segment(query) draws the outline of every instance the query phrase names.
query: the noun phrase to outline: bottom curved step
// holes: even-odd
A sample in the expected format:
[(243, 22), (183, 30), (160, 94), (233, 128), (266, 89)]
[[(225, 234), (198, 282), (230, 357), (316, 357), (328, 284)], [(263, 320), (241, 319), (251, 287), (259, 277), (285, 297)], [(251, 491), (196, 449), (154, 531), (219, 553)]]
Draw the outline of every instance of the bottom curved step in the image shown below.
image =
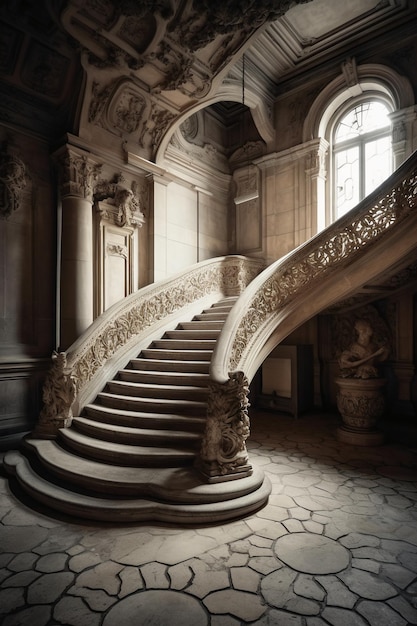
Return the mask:
[[(253, 490), (248, 492), (248, 481), (250, 477), (233, 481), (235, 487), (227, 499), (222, 489), (230, 489), (230, 482), (211, 484), (201, 483), (203, 490), (212, 489), (212, 501), (199, 503), (198, 499), (190, 502), (190, 494), (184, 493), (184, 504), (179, 497), (176, 503), (147, 498), (108, 498), (76, 492), (50, 482), (36, 473), (25, 456), (15, 450), (6, 453), (3, 462), (5, 470), (16, 478), (21, 488), (34, 500), (53, 510), (79, 518), (107, 522), (139, 522), (148, 521), (187, 524), (205, 524), (226, 521), (250, 514), (260, 509), (267, 503), (271, 490), (269, 479), (263, 475), (260, 469), (254, 468)], [(241, 480), (244, 488), (240, 494), (238, 484)], [(219, 498), (216, 502), (215, 495), (217, 490)]]

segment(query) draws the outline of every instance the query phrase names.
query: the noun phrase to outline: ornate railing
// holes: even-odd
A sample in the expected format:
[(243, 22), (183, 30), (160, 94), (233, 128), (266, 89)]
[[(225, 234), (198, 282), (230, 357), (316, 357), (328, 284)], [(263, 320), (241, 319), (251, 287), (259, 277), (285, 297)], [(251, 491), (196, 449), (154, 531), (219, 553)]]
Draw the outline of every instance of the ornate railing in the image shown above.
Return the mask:
[(231, 373), (241, 369), (248, 351), (265, 340), (265, 328), (269, 335), (279, 322), (281, 312), (292, 303), (297, 296), (320, 286), (327, 276), (351, 264), (410, 216), (415, 217), (417, 210), (417, 151), (385, 182), (354, 209), (313, 238), (267, 268), (254, 280), (239, 300), (222, 330), (211, 365), (212, 380), (225, 383)]
[[(290, 331), (331, 304), (335, 294), (346, 294), (364, 280), (364, 269), (361, 262), (355, 285), (352, 277), (356, 260), (372, 259), (374, 270), (379, 265), (378, 243), (396, 240), (398, 254), (416, 247), (417, 227), (417, 151), (385, 183), (345, 216), (285, 257), (268, 267), (255, 278), (238, 300), (228, 317), (216, 345), (211, 364), (211, 384), (208, 402), (208, 420), (198, 465), (207, 475), (234, 478), (239, 469), (246, 474), (250, 472), (245, 442), (250, 431), (245, 394), (252, 376), (264, 358)], [(382, 251), (388, 262), (395, 257), (393, 249)], [(350, 273), (346, 281), (345, 271), (348, 267)], [(230, 403), (230, 389), (235, 401)], [(398, 246), (398, 241), (404, 241), (403, 246)]]
[(185, 310), (197, 309), (204, 302), (213, 301), (223, 296), (240, 294), (263, 267), (260, 261), (239, 256), (229, 256), (209, 260), (195, 265), (183, 272), (163, 281), (149, 285), (112, 306), (95, 321), (66, 352), (55, 353), (52, 357), (53, 362), (43, 388), (44, 403), (35, 432), (39, 437), (54, 437), (59, 429), (70, 424), (74, 412), (79, 412), (84, 405), (94, 397), (108, 379), (133, 356), (133, 352), (147, 346), (157, 332), (159, 337), (168, 325)]

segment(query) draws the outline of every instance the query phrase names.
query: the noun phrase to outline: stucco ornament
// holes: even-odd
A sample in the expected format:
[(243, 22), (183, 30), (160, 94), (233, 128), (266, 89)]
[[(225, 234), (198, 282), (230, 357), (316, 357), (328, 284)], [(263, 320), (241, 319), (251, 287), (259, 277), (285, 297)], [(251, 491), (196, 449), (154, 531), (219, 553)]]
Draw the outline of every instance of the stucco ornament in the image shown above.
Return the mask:
[(52, 365), (48, 373), (43, 388), (43, 401), (44, 405), (39, 417), (39, 420), (34, 435), (38, 436), (54, 438), (60, 428), (69, 426), (72, 419), (72, 412), (71, 407), (74, 401), (76, 393), (76, 384), (72, 374), (66, 371), (67, 362), (66, 353), (54, 351), (52, 355)]
[(202, 472), (210, 477), (230, 475), (231, 474), (248, 475), (252, 473), (251, 467), (248, 463), (248, 457), (245, 443), (250, 433), (248, 410), (249, 405), (248, 398), (249, 383), (243, 372), (233, 372), (230, 376), (228, 381), (223, 384), (212, 382), (209, 386), (209, 393), (206, 430), (203, 440), (200, 457), (197, 466)]
[(0, 147), (0, 218), (7, 219), (19, 208), (21, 200), (22, 191), (26, 185), (27, 175), (25, 165), (22, 160), (9, 151), (7, 143), (5, 141)]

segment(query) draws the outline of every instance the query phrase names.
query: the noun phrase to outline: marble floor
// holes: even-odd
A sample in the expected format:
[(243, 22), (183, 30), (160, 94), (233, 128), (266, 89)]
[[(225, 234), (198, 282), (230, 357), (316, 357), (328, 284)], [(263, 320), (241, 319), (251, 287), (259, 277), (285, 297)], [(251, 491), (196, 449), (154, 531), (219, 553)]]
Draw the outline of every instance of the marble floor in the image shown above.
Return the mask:
[(162, 524), (102, 525), (61, 518), (29, 507), (14, 496), (4, 475), (0, 473), (0, 625), (5, 626), (134, 626), (232, 626), (243, 624), (286, 626), (405, 626), (417, 623), (417, 448), (391, 443), (372, 448), (360, 448), (337, 442), (335, 434), (338, 423), (336, 416), (306, 415), (297, 420), (282, 415), (259, 413), (252, 415), (252, 434), (248, 444), (252, 462), (262, 466), (272, 482), (272, 494), (267, 506), (249, 517), (222, 525), (198, 527), (170, 527)]

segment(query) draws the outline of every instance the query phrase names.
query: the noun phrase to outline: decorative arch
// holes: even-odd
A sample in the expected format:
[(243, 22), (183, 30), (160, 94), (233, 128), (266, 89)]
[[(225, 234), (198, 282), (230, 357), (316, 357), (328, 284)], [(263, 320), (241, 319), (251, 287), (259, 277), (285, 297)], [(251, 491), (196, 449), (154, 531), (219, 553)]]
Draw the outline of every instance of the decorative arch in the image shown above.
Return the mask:
[(321, 137), (326, 139), (326, 130), (333, 115), (344, 103), (352, 102), (366, 93), (370, 95), (379, 95), (382, 99), (391, 101), (394, 110), (405, 109), (414, 105), (414, 95), (412, 87), (408, 79), (400, 75), (391, 68), (378, 64), (365, 64), (357, 67), (354, 59), (348, 59), (342, 66), (342, 73), (321, 91), (311, 107), (303, 125), (303, 142)]
[[(159, 146), (155, 159), (155, 164), (160, 164), (163, 162), (167, 147), (172, 137), (181, 124), (192, 115), (203, 109), (218, 102), (225, 101), (242, 102), (242, 88), (239, 83), (230, 84), (224, 85), (218, 90), (214, 96), (210, 97), (188, 109), (180, 116), (176, 118), (165, 134)], [(272, 104), (270, 109), (261, 94), (254, 92), (247, 87), (245, 90), (245, 104), (250, 108), (255, 125), (260, 135), (268, 146), (273, 146), (275, 137), (275, 130), (272, 121)]]

